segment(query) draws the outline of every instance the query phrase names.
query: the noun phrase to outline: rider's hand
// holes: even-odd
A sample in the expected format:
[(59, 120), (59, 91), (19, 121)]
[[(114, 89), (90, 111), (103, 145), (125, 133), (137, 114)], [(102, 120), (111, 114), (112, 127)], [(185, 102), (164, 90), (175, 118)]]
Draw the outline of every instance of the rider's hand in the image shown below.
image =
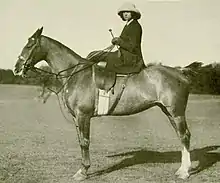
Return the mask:
[(114, 37), (116, 38), (113, 38), (111, 42), (112, 42), (113, 45), (119, 45), (121, 40), (119, 37)]

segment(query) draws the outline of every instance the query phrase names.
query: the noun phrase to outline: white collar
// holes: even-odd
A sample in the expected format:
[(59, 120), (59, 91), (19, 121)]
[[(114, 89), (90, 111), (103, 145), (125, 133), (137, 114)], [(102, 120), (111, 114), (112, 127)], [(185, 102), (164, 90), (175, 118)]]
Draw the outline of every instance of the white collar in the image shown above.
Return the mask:
[(128, 25), (135, 19), (132, 19), (130, 20), (125, 24)]

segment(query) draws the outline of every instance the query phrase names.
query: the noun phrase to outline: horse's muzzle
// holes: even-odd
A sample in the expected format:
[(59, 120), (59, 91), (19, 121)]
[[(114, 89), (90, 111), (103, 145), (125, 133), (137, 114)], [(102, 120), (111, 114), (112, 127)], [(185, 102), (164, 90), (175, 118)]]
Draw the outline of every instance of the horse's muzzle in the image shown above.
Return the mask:
[(15, 66), (15, 67), (14, 71), (13, 69), (14, 75), (21, 75), (24, 67), (25, 60), (23, 56), (19, 56)]
[(18, 66), (16, 65), (13, 71), (13, 72), (15, 76), (20, 75), (22, 74), (23, 66)]
[(15, 68), (13, 72), (14, 72), (14, 75), (25, 77), (26, 77), (26, 74), (29, 69), (30, 71), (31, 66), (28, 64), (24, 64), (26, 63), (19, 62), (19, 59), (17, 63), (15, 66)]

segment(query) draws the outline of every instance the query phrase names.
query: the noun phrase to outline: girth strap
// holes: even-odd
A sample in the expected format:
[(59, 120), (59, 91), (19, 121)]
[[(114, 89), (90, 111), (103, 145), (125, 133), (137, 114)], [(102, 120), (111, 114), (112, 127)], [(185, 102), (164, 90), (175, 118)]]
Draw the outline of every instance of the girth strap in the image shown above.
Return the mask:
[(130, 75), (129, 73), (126, 77), (125, 75), (124, 82), (122, 85), (121, 91), (119, 92), (114, 102), (110, 108), (107, 114), (108, 115), (112, 114), (117, 105), (120, 100), (124, 90), (126, 86), (127, 81), (130, 76)]

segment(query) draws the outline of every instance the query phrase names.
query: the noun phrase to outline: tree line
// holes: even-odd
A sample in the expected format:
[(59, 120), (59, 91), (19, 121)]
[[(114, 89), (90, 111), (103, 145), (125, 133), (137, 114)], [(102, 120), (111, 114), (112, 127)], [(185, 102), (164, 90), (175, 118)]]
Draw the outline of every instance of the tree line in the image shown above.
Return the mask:
[(220, 94), (220, 63), (214, 63), (203, 66), (204, 64), (201, 62), (193, 62), (193, 63), (185, 67), (186, 69), (190, 69), (191, 76), (190, 74), (191, 80), (191, 93), (204, 94)]
[[(194, 62), (183, 68), (179, 67), (176, 67), (176, 69), (182, 70), (186, 75), (190, 77), (191, 81), (191, 93), (202, 94), (220, 94), (220, 63), (213, 63), (208, 65), (204, 65), (202, 62)], [(49, 85), (55, 83), (56, 83), (56, 78), (51, 76), (53, 75), (48, 73), (52, 70), (47, 66), (42, 66), (39, 68), (48, 72), (41, 72), (43, 71), (37, 73), (30, 71), (29, 72), (27, 77), (25, 78), (20, 77), (22, 76), (15, 76), (12, 70), (8, 69), (0, 69), (0, 84), (15, 84), (36, 85)]]
[(50, 74), (51, 70), (49, 66), (41, 66), (40, 69), (45, 71), (47, 72), (38, 71), (36, 72), (32, 71), (28, 71), (27, 76), (24, 78), (21, 76), (14, 75), (13, 71), (9, 69), (0, 69), (0, 84), (16, 84), (33, 85), (41, 85), (47, 83), (51, 83), (57, 79), (53, 76), (55, 75)]

